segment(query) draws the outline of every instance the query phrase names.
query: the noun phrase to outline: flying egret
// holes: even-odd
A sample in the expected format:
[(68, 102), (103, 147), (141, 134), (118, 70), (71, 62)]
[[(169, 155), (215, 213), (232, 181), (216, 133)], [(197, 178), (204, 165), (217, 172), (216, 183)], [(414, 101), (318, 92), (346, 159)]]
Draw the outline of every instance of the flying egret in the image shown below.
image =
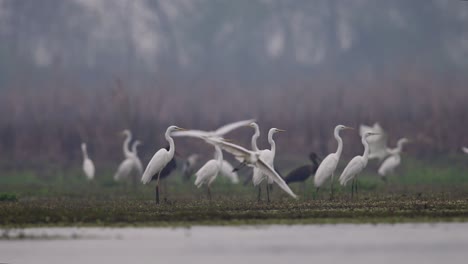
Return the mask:
[(226, 134), (238, 128), (246, 126), (256, 120), (252, 119), (249, 119), (251, 120), (245, 120), (232, 123), (223, 126), (214, 131), (191, 130), (182, 131), (173, 133), (172, 136), (177, 137), (194, 137), (201, 138), (206, 137), (204, 138), (217, 137), (222, 137)]
[(372, 132), (380, 134), (375, 136), (368, 139), (369, 147), (369, 159), (377, 159), (381, 161), (386, 158), (389, 154), (387, 144), (388, 139), (387, 135), (379, 123), (375, 123), (373, 126), (361, 125), (359, 129), (359, 133), (361, 137), (367, 132)]
[(173, 138), (171, 136), (172, 131), (183, 131), (184, 129), (178, 127), (173, 125), (168, 127), (165, 134), (165, 138), (169, 143), (169, 151), (163, 148), (156, 152), (148, 164), (142, 176), (141, 180), (144, 185), (150, 182), (153, 176), (153, 175), (157, 174), (156, 187), (156, 203), (159, 204), (159, 182), (161, 173), (168, 163), (173, 159), (175, 151), (175, 146)]
[(351, 195), (353, 196), (354, 191), (358, 192), (357, 191), (357, 174), (361, 173), (362, 171), (367, 165), (369, 157), (369, 150), (368, 137), (374, 135), (378, 135), (380, 134), (368, 131), (362, 135), (361, 140), (364, 147), (364, 152), (362, 156), (357, 156), (352, 159), (345, 168), (342, 173), (339, 179), (340, 184), (344, 186), (351, 180), (353, 180), (352, 187), (352, 191)]
[(321, 163), (318, 168), (315, 175), (314, 179), (314, 183), (317, 188), (317, 194), (319, 189), (331, 175), (330, 190), (330, 198), (334, 197), (333, 196), (333, 187), (334, 173), (338, 164), (342, 151), (343, 147), (343, 143), (342, 139), (339, 134), (340, 130), (353, 129), (353, 128), (342, 125), (337, 125), (334, 130), (334, 136), (338, 143), (337, 151), (328, 155)]
[(221, 148), (217, 145), (214, 145), (216, 154), (216, 158), (208, 161), (196, 172), (196, 179), (194, 183), (199, 189), (203, 184), (207, 185), (208, 198), (211, 200), (211, 185), (218, 175), (221, 169), (223, 157)]
[[(282, 132), (286, 131), (281, 129), (275, 128), (270, 128), (268, 135), (268, 142), (270, 143), (271, 149), (259, 150), (258, 153), (260, 154), (259, 157), (272, 168), (274, 168), (274, 160), (276, 152), (276, 145), (274, 140), (273, 135), (278, 132)], [(253, 175), (252, 179), (254, 186), (259, 186), (258, 200), (260, 200), (260, 185), (263, 180), (267, 179), (267, 201), (270, 202), (269, 191), (269, 185), (273, 184), (273, 178), (269, 177), (265, 174), (258, 168), (253, 168)]]
[(190, 178), (193, 174), (195, 170), (195, 166), (199, 158), (199, 155), (197, 154), (192, 154), (185, 160), (182, 166), (182, 172), (183, 180), (186, 181), (190, 179)]
[(313, 152), (309, 154), (309, 159), (312, 163), (305, 165), (301, 166), (293, 170), (284, 178), (285, 182), (289, 185), (291, 183), (298, 182), (302, 182), (303, 189), (305, 194), (305, 182), (310, 176), (315, 174), (318, 168), (320, 163), (320, 159), (317, 155), (317, 154)]
[(83, 155), (83, 163), (82, 167), (85, 174), (88, 180), (92, 180), (94, 177), (95, 173), (95, 169), (94, 164), (90, 158), (88, 156), (86, 143), (82, 143), (81, 146), (82, 151)]
[(400, 154), (402, 151), (403, 145), (409, 142), (409, 140), (405, 138), (401, 138), (397, 143), (397, 147), (393, 149), (388, 150), (388, 153), (391, 155), (385, 159), (381, 165), (378, 170), (378, 174), (381, 175), (383, 180), (385, 180), (385, 176), (389, 174), (394, 172), (395, 168), (398, 167), (401, 162), (401, 159)]
[[(114, 175), (114, 180), (117, 181), (124, 179), (132, 178), (134, 185), (136, 184), (136, 176), (140, 177), (143, 173), (143, 167), (141, 161), (138, 156), (137, 147), (142, 143), (138, 140), (136, 140), (132, 145), (132, 151), (128, 153), (127, 157), (119, 166), (116, 173)], [(131, 176), (133, 175), (134, 177)]]
[(467, 154), (468, 154), (468, 148), (466, 147), (462, 147), (462, 151)]
[(281, 189), (282, 189), (292, 197), (297, 199), (297, 197), (288, 186), (284, 181), (273, 168), (260, 158), (260, 153), (253, 151), (248, 150), (240, 146), (227, 142), (222, 139), (218, 138), (206, 138), (206, 141), (210, 143), (218, 146), (238, 159), (242, 160), (242, 162), (247, 164), (252, 167), (260, 169), (262, 173), (266, 174), (269, 178), (273, 178), (273, 181), (278, 184)]

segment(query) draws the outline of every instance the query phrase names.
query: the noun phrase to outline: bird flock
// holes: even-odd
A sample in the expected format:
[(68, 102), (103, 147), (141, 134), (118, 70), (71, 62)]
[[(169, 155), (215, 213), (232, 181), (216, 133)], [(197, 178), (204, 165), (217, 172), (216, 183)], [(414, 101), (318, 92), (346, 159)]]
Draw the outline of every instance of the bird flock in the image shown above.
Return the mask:
[[(234, 184), (239, 183), (238, 171), (244, 168), (252, 168), (252, 184), (258, 188), (257, 200), (261, 201), (261, 188), (263, 182), (266, 189), (267, 201), (270, 202), (270, 191), (273, 185), (277, 185), (280, 189), (294, 199), (299, 197), (290, 189), (289, 184), (296, 182), (304, 182), (313, 175), (313, 181), (316, 188), (314, 198), (318, 195), (321, 188), (329, 180), (330, 188), (330, 198), (333, 199), (335, 177), (336, 171), (339, 164), (344, 144), (340, 134), (341, 132), (355, 129), (342, 125), (338, 125), (334, 128), (333, 135), (337, 143), (336, 151), (326, 156), (323, 160), (314, 152), (310, 153), (309, 158), (311, 163), (294, 169), (283, 178), (275, 169), (274, 163), (277, 150), (274, 135), (286, 131), (278, 128), (271, 128), (268, 133), (268, 142), (271, 148), (261, 149), (257, 146), (257, 141), (261, 134), (258, 124), (252, 119), (227, 124), (213, 131), (191, 130), (184, 129), (174, 125), (168, 127), (164, 135), (168, 145), (156, 151), (144, 170), (137, 149), (142, 142), (136, 139), (130, 148), (132, 140), (132, 134), (130, 130), (125, 130), (121, 133), (125, 138), (122, 147), (124, 158), (114, 175), (114, 181), (131, 180), (135, 186), (139, 179), (144, 185), (156, 180), (155, 191), (156, 203), (160, 203), (160, 180), (170, 175), (177, 165), (175, 159), (176, 149), (174, 138), (179, 137), (187, 137), (203, 141), (214, 148), (213, 158), (209, 160), (196, 171), (196, 165), (199, 158), (199, 154), (192, 154), (184, 162), (182, 168), (183, 179), (188, 181), (195, 175), (194, 185), (199, 188), (206, 186), (208, 199), (212, 200), (211, 185), (221, 174)], [(358, 177), (366, 167), (370, 159), (377, 159), (380, 164), (377, 171), (382, 180), (386, 181), (386, 177), (394, 172), (401, 162), (401, 155), (404, 145), (411, 141), (406, 138), (399, 139), (395, 148), (389, 148), (387, 144), (388, 136), (378, 123), (372, 126), (360, 125), (359, 132), (364, 149), (363, 154), (352, 158), (339, 176), (338, 181), (340, 185), (347, 186), (351, 181), (351, 198), (358, 192)], [(242, 127), (253, 127), (253, 132), (250, 149), (243, 147), (224, 137), (228, 133)], [(81, 147), (83, 155), (83, 171), (88, 180), (93, 180), (95, 173), (94, 164), (88, 155), (86, 143), (82, 143)], [(225, 160), (223, 152), (232, 156), (240, 163), (235, 167)], [(462, 151), (468, 154), (468, 148), (463, 147)]]

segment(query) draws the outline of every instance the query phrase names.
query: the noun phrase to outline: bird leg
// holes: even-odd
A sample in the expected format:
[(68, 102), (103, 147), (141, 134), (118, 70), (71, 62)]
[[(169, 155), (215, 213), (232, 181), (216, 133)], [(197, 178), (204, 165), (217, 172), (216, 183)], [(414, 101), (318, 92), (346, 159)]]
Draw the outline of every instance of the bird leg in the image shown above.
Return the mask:
[(352, 189), (351, 192), (351, 199), (353, 199), (354, 193), (354, 192), (355, 178), (354, 180), (353, 178), (351, 188)]
[(161, 171), (160, 173), (159, 171), (156, 183), (156, 204), (159, 204), (160, 203), (159, 192), (159, 187), (160, 175)]
[(258, 202), (262, 201), (261, 200), (261, 187), (259, 184), (258, 188), (257, 201)]
[(266, 185), (267, 197), (267, 201), (269, 204), (270, 200), (270, 192), (269, 187), (270, 187), (267, 181)]
[(247, 165), (245, 162), (241, 162), (243, 163), (240, 163), (237, 167), (232, 170), (232, 172), (237, 172), (238, 171)]
[(211, 189), (209, 185), (207, 185), (207, 192), (209, 201), (211, 202), (212, 198), (211, 193)]
[(302, 186), (302, 191), (305, 199), (306, 197), (307, 199), (306, 186), (306, 182), (304, 181), (301, 186)]
[(333, 187), (334, 179), (334, 173), (332, 173), (330, 185), (330, 200), (333, 200), (334, 192), (334, 187), (333, 189), (334, 185)]
[(355, 184), (355, 189), (356, 199), (358, 195), (358, 180), (356, 175)]
[(315, 201), (318, 197), (319, 189), (321, 188), (317, 187), (315, 192), (313, 196), (313, 198)]

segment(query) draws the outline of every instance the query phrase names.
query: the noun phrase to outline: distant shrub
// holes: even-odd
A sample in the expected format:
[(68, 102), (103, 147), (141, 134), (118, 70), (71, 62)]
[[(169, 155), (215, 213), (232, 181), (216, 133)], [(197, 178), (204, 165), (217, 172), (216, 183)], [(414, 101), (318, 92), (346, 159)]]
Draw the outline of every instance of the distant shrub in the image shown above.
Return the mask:
[(0, 201), (16, 201), (18, 200), (16, 194), (6, 193), (0, 193)]

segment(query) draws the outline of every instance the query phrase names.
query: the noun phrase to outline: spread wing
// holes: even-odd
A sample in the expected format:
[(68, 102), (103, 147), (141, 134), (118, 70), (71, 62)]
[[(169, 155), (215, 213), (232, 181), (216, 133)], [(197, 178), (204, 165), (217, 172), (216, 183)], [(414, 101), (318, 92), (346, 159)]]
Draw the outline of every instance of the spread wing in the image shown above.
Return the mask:
[(280, 188), (282, 189), (292, 197), (296, 199), (297, 199), (297, 197), (292, 191), (289, 187), (274, 169), (269, 165), (259, 158), (255, 165), (256, 165), (258, 169), (259, 169), (276, 183), (277, 183)]
[(389, 155), (388, 150), (387, 143), (387, 139), (388, 139), (387, 135), (381, 126), (377, 123), (375, 123), (372, 127), (364, 125), (360, 126), (359, 132), (361, 136), (361, 138), (363, 134), (367, 132), (372, 132), (379, 133), (379, 135), (376, 135), (368, 138), (369, 148), (369, 159), (373, 159), (378, 158), (380, 161)]
[(210, 136), (210, 132), (199, 130), (187, 130), (185, 131), (176, 131), (171, 133), (171, 136), (176, 137), (196, 137), (198, 138), (203, 137)]
[(225, 125), (219, 128), (215, 131), (214, 132), (215, 136), (221, 137), (226, 134), (236, 129), (241, 127), (246, 126), (255, 121), (255, 119), (251, 119), (249, 120), (245, 120), (232, 123)]
[(218, 145), (220, 148), (236, 157), (236, 159), (238, 158), (242, 160), (244, 160), (254, 153), (240, 146), (230, 143), (218, 138), (205, 138), (205, 140), (209, 143), (214, 145)]

